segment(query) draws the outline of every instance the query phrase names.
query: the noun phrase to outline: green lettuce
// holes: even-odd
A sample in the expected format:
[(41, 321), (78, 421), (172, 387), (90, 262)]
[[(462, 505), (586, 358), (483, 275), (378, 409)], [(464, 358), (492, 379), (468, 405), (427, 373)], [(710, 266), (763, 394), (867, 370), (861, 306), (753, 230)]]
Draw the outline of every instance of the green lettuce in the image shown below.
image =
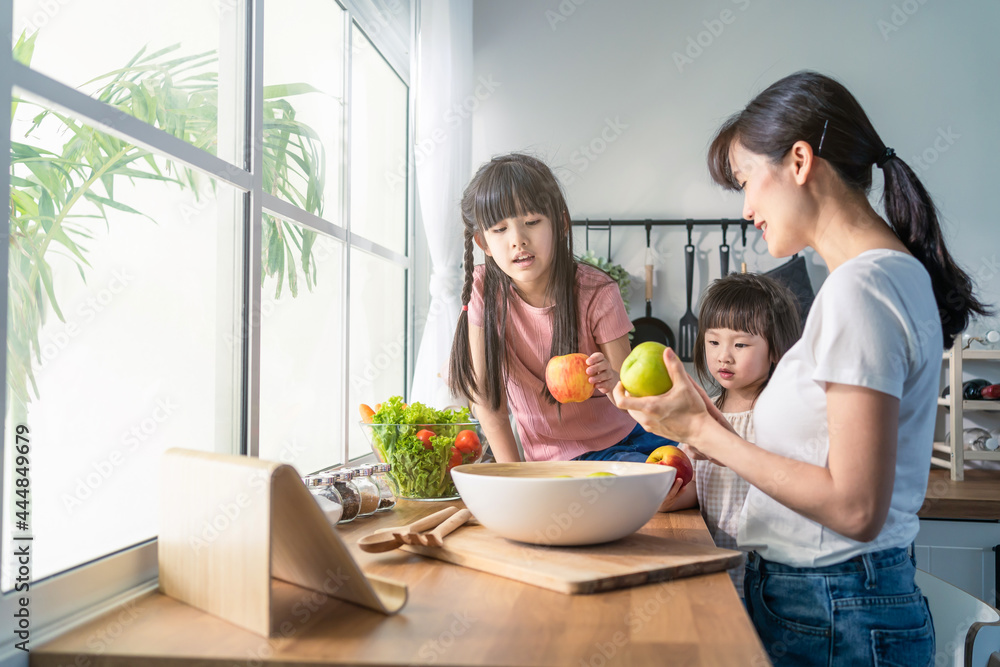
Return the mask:
[[(398, 496), (414, 498), (438, 498), (458, 495), (448, 469), (457, 433), (469, 426), (460, 426), (474, 421), (468, 408), (453, 410), (437, 410), (418, 402), (407, 406), (399, 395), (383, 402), (372, 417), (372, 441), (381, 460), (391, 464), (390, 476), (396, 482)], [(436, 435), (430, 438), (431, 449), (427, 449), (415, 433), (425, 428), (434, 431)], [(463, 463), (473, 459), (471, 455), (463, 455)]]

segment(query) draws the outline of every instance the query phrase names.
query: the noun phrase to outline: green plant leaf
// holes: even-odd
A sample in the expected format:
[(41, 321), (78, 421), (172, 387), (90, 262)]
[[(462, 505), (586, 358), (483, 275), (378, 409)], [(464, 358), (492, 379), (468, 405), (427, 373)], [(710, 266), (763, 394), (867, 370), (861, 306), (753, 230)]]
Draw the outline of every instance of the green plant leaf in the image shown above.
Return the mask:
[(100, 196), (92, 192), (86, 191), (83, 196), (89, 200), (100, 205), (109, 207), (114, 209), (144, 217), (155, 223), (155, 219), (127, 205), (117, 201)]
[(309, 84), (303, 83), (294, 83), (290, 84), (281, 84), (264, 86), (263, 91), (263, 99), (270, 100), (277, 98), (284, 98), (292, 96), (310, 93), (322, 93), (322, 91)]

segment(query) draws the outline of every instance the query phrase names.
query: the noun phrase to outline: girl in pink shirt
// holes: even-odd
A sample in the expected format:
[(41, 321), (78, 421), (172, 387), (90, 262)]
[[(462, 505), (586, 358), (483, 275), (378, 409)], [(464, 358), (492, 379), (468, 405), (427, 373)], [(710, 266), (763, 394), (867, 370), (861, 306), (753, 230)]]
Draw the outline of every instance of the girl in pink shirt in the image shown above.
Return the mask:
[[(607, 274), (574, 260), (569, 212), (557, 180), (545, 163), (524, 154), (500, 156), (480, 167), (461, 199), (465, 242), (465, 279), (462, 296), (464, 306), (454, 339), (448, 382), (454, 394), (468, 398), (498, 461), (516, 461), (520, 458), (508, 415), (508, 407), (514, 414), (526, 460), (589, 459), (643, 461), (656, 447), (676, 443), (646, 432), (626, 413), (616, 407), (611, 392), (618, 381), (621, 365), (630, 350), (628, 334), (632, 327), (616, 284)], [(559, 405), (549, 394), (543, 375), (549, 358), (576, 352), (585, 353), (594, 394), (587, 401)], [(473, 242), (485, 252), (486, 264), (473, 267)]]

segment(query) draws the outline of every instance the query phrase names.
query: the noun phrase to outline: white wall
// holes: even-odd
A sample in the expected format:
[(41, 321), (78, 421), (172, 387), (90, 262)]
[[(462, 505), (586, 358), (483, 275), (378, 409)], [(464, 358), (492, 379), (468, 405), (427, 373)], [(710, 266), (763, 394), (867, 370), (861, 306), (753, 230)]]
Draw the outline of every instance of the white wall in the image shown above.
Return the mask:
[[(719, 124), (772, 82), (802, 68), (814, 69), (838, 77), (859, 98), (885, 142), (919, 171), (939, 206), (951, 250), (977, 281), (983, 299), (1000, 303), (1000, 236), (993, 193), (1000, 181), (997, 149), (1000, 145), (1000, 47), (994, 37), (1000, 22), (1000, 3), (988, 0), (948, 3), (936, 0), (809, 2), (786, 0), (476, 0), (474, 30), (475, 72), (491, 85), (484, 88), (473, 117), (473, 167), (494, 155), (516, 150), (531, 151), (547, 160), (564, 182), (573, 218), (740, 218), (741, 198), (712, 184), (705, 165), (706, 148)], [(653, 231), (658, 256), (654, 313), (675, 328), (684, 310), (683, 232), (660, 228)], [(611, 256), (633, 274), (632, 317), (640, 316), (644, 233), (636, 227), (613, 234)], [(718, 275), (719, 231), (695, 241), (699, 249), (695, 295)], [(764, 270), (783, 262), (770, 257), (753, 228), (746, 260), (751, 270)], [(811, 276), (817, 289), (827, 271), (810, 251)], [(606, 235), (591, 233), (591, 247), (606, 255)], [(739, 267), (741, 249), (730, 232), (731, 266)], [(602, 150), (601, 133), (610, 138), (599, 155), (585, 156), (583, 146)], [(583, 251), (583, 233), (579, 233), (576, 248)]]

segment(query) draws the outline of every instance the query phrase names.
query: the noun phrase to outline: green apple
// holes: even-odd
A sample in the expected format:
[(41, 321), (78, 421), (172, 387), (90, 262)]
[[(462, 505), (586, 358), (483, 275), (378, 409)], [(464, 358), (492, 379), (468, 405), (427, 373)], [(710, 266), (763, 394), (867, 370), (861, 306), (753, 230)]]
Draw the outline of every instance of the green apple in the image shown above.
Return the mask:
[(594, 472), (587, 475), (587, 477), (612, 477), (617, 476), (613, 473), (607, 472)]
[(638, 344), (625, 359), (620, 372), (620, 377), (623, 387), (633, 396), (650, 396), (663, 394), (672, 388), (672, 382), (663, 360), (663, 353), (667, 346), (656, 342), (649, 341)]

